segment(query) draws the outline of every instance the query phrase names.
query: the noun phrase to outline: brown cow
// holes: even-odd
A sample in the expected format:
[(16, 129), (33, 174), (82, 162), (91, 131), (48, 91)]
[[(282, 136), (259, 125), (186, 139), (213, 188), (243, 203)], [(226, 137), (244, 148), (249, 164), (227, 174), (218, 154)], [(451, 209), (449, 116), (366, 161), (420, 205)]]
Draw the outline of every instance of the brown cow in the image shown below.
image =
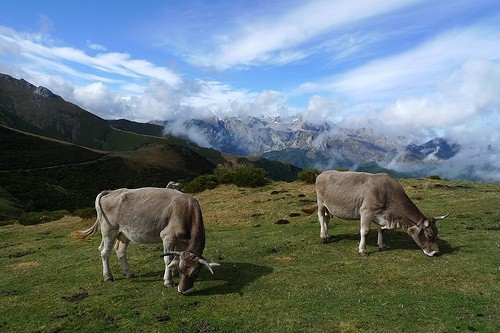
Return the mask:
[(173, 274), (178, 269), (180, 273), (179, 292), (185, 294), (190, 293), (201, 267), (205, 266), (213, 273), (212, 267), (219, 264), (207, 262), (202, 256), (205, 245), (205, 233), (201, 210), (198, 202), (191, 196), (176, 190), (163, 188), (149, 188), (127, 189), (123, 188), (111, 191), (103, 191), (96, 197), (95, 206), (97, 217), (95, 224), (87, 230), (73, 233), (75, 237), (84, 238), (95, 233), (100, 227), (102, 239), (99, 249), (102, 259), (104, 280), (114, 281), (109, 264), (109, 259), (113, 244), (116, 240), (115, 249), (125, 276), (130, 277), (134, 276), (127, 263), (126, 250), (130, 241), (140, 243), (163, 243), (165, 264), (164, 285), (168, 287), (174, 287)]
[(437, 242), (437, 230), (436, 220), (444, 219), (449, 215), (431, 218), (425, 217), (409, 198), (399, 183), (385, 174), (371, 174), (359, 172), (343, 172), (330, 170), (322, 172), (316, 179), (317, 206), (304, 212), (312, 214), (317, 209), (318, 217), (321, 229), (320, 236), (324, 243), (328, 242), (328, 226), (331, 216), (349, 220), (355, 220), (360, 219), (360, 234), (359, 253), (366, 257), (366, 238), (370, 229), (370, 223), (374, 222), (378, 227), (378, 245), (380, 249), (386, 249), (383, 239), (382, 229), (390, 229), (401, 228), (409, 234), (426, 255), (433, 256), (439, 253)]

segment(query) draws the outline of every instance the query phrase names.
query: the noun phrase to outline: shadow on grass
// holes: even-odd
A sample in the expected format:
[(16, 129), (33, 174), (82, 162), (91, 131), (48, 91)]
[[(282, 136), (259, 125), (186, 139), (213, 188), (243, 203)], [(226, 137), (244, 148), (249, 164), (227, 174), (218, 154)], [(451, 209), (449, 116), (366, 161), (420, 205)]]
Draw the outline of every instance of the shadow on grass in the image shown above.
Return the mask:
[[(421, 250), (409, 235), (402, 231), (398, 230), (384, 230), (384, 242), (388, 247), (387, 251), (398, 249), (410, 249)], [(356, 241), (359, 245), (360, 237), (360, 233), (352, 233), (348, 234), (329, 235), (329, 243), (333, 244), (344, 241)], [(451, 254), (459, 250), (460, 247), (454, 247), (445, 240), (439, 238), (438, 244), (440, 252), (440, 255), (444, 255)], [(367, 238), (367, 247), (368, 253), (373, 253), (377, 251), (370, 251), (370, 247), (377, 246), (377, 230), (371, 230)]]
[[(236, 293), (243, 295), (243, 289), (255, 281), (262, 277), (272, 273), (273, 269), (267, 266), (256, 265), (251, 263), (221, 262), (219, 266), (213, 268), (214, 272), (213, 276), (206, 268), (202, 270), (195, 284), (195, 290), (192, 295), (217, 295)], [(136, 282), (149, 282), (156, 281), (161, 284), (164, 271), (154, 271), (134, 277), (131, 281)], [(202, 281), (215, 281), (220, 282), (216, 285), (202, 289), (196, 284)], [(178, 283), (178, 277), (176, 277), (174, 282)]]
[(214, 273), (213, 275), (208, 272), (205, 272), (199, 276), (198, 281), (222, 281), (222, 283), (216, 285), (205, 289), (195, 289), (194, 295), (215, 295), (237, 293), (243, 296), (243, 289), (255, 281), (262, 277), (272, 273), (273, 269), (267, 266), (257, 265), (250, 263), (222, 262), (220, 266), (214, 268)]

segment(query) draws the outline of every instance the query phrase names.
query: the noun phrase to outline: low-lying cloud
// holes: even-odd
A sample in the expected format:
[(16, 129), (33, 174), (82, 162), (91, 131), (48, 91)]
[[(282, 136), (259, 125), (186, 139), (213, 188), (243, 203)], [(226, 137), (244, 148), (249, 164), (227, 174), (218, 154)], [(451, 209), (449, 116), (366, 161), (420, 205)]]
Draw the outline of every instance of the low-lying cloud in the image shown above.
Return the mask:
[(427, 175), (438, 175), (442, 178), (455, 179), (471, 179), (479, 181), (496, 182), (500, 182), (500, 163), (497, 157), (498, 153), (491, 145), (481, 146), (468, 145), (461, 148), (460, 152), (451, 158), (446, 160), (430, 159), (418, 164), (400, 161), (399, 156), (383, 166), (389, 169), (404, 173)]

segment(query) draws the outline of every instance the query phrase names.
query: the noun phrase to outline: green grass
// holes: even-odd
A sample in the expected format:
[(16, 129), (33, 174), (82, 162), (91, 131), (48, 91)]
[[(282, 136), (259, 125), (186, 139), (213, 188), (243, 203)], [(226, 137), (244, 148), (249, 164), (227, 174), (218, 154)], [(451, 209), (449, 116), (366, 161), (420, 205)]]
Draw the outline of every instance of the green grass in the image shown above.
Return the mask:
[[(110, 259), (117, 282), (101, 282), (101, 264), (98, 251), (100, 236), (96, 235), (84, 241), (70, 238), (71, 231), (87, 228), (94, 221), (71, 217), (35, 226), (11, 225), (0, 227), (0, 264), (3, 268), (0, 283), (0, 332), (71, 332), (75, 331), (110, 332), (499, 332), (500, 323), (500, 185), (453, 182), (426, 179), (401, 181), (409, 195), (426, 215), (442, 215), (451, 210), (451, 216), (439, 224), (442, 256), (427, 258), (406, 233), (395, 230), (386, 233), (386, 242), (392, 249), (380, 253), (376, 246), (376, 232), (370, 233), (368, 247), (369, 257), (358, 256), (359, 226), (357, 222), (333, 220), (330, 229), (332, 242), (321, 244), (316, 216), (296, 215), (302, 208), (314, 205), (314, 186), (297, 183), (274, 183), (263, 188), (245, 189), (225, 185), (194, 195), (201, 203), (207, 231), (206, 257), (221, 263), (213, 276), (205, 270), (199, 277), (192, 295), (184, 296), (162, 285), (163, 264), (160, 246), (132, 244), (129, 249), (129, 261), (137, 277), (129, 280), (122, 278), (116, 256)], [(287, 220), (289, 224), (275, 224), (279, 219)]]

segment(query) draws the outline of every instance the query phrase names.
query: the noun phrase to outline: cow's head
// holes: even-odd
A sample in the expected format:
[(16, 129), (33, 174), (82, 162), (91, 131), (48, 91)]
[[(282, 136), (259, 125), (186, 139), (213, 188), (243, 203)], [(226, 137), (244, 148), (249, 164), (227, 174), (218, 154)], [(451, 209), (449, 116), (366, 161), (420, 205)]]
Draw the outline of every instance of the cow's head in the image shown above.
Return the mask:
[(426, 255), (430, 256), (434, 256), (439, 254), (439, 250), (437, 242), (438, 240), (438, 230), (436, 221), (444, 219), (449, 216), (449, 212), (446, 216), (434, 217), (430, 219), (426, 219), (413, 226), (407, 229), (409, 234), (423, 251)]
[(180, 280), (178, 286), (178, 291), (185, 295), (191, 293), (194, 289), (194, 283), (198, 276), (201, 267), (205, 266), (213, 274), (212, 267), (220, 265), (213, 262), (209, 262), (202, 258), (197, 256), (191, 252), (187, 251), (180, 252), (176, 251), (172, 251), (164, 254), (165, 255), (174, 255), (175, 257), (168, 266), (169, 268), (179, 272)]

